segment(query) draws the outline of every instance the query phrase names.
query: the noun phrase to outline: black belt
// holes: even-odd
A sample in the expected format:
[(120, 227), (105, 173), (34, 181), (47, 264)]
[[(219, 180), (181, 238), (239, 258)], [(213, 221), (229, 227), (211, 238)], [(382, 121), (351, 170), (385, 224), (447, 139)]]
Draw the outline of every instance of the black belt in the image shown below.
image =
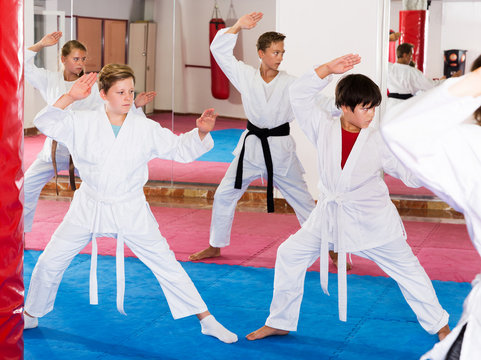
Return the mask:
[(405, 100), (410, 98), (414, 96), (411, 94), (405, 94), (393, 93), (389, 93), (388, 96), (389, 98), (393, 98)]
[(277, 127), (271, 129), (263, 128), (258, 128), (249, 121), (248, 120), (247, 129), (248, 131), (244, 139), (242, 148), (241, 150), (237, 167), (235, 184), (234, 188), (241, 189), (242, 187), (243, 162), (245, 150), (245, 141), (249, 135), (255, 135), (261, 140), (262, 148), (268, 176), (267, 183), (267, 206), (268, 212), (274, 212), (273, 187), (273, 166), (271, 154), (267, 137), (273, 136), (285, 136), (289, 135), (290, 131), (289, 123), (285, 123)]

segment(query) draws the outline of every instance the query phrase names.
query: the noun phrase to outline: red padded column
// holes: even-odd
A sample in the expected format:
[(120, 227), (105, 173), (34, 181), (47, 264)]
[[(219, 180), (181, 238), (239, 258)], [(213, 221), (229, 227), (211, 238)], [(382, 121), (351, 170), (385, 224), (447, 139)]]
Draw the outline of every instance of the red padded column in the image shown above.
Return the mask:
[(0, 23), (0, 40), (2, 55), (0, 59), (0, 196), (0, 359), (23, 359), (23, 320), (22, 316), (24, 297), (23, 270), (23, 169), (22, 165), (23, 153), (23, 0), (1, 0)]
[(400, 44), (405, 43), (410, 43), (414, 45), (413, 60), (416, 64), (418, 69), (422, 72), (424, 70), (425, 56), (425, 38), (427, 30), (426, 29), (426, 18), (427, 10), (406, 10), (404, 11), (400, 11), (399, 16), (399, 30), (401, 33)]

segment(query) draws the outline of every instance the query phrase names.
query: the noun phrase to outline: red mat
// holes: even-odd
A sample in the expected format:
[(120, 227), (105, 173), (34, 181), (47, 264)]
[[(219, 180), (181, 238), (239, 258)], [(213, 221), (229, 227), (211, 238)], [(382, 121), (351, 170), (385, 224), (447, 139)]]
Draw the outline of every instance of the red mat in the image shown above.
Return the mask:
[[(480, 272), (481, 264), (480, 258), (470, 241), (464, 225), (415, 222), (405, 222), (409, 242), (431, 279), (444, 281), (469, 282)], [(299, 227), (297, 219), (293, 214), (275, 214), (244, 212), (237, 212), (234, 220), (231, 245), (223, 249), (221, 257), (204, 262), (211, 263), (274, 268), (277, 248), (288, 236), (296, 232)], [(153, 212), (160, 226), (161, 231), (180, 261), (187, 261), (189, 255), (208, 246), (211, 211), (195, 209), (152, 207)], [(61, 221), (69, 206), (69, 202), (46, 200), (40, 200), (32, 232), (26, 234), (26, 249), (42, 250)], [(353, 269), (350, 274), (386, 276), (375, 264), (368, 260), (353, 256)], [(115, 239), (103, 238), (99, 240), (99, 254), (113, 256), (115, 252)], [(319, 271), (318, 261), (309, 270)], [(90, 254), (90, 244), (81, 252)], [(126, 249), (125, 256), (133, 256), (130, 250)], [(335, 273), (336, 269), (330, 264), (330, 271)]]

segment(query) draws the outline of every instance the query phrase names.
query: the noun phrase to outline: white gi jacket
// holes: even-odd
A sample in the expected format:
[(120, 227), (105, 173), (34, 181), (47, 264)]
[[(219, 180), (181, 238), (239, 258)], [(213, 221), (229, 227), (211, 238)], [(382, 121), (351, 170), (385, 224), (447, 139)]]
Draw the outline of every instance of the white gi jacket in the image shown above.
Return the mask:
[(339, 287), (339, 301), (340, 319), (345, 321), (347, 304), (346, 283), (346, 253), (364, 250), (380, 246), (395, 240), (407, 238), (400, 216), (390, 198), (388, 189), (382, 178), (382, 171), (402, 180), (406, 185), (414, 187), (419, 186), (415, 178), (399, 163), (386, 146), (374, 124), (361, 131), (343, 169), (341, 169), (342, 143), (341, 122), (339, 117), (333, 117), (315, 104), (315, 95), (329, 83), (330, 77), (321, 80), (313, 69), (295, 82), (290, 89), (291, 104), (296, 118), (307, 137), (317, 148), (319, 176), (319, 199), (315, 208), (302, 227), (321, 238), (320, 270), (321, 282), (324, 292), (328, 294), (328, 252), (329, 244), (333, 245), (335, 251), (339, 253), (338, 275)]
[[(439, 87), (427, 93), (407, 101), (393, 109), (384, 120), (382, 124), (382, 132), (389, 146), (399, 159), (414, 172), (425, 186), (454, 208), (464, 214), (469, 235), (477, 251), (481, 254), (481, 127), (474, 122), (471, 115), (481, 104), (481, 98), (465, 97), (461, 98), (450, 95), (448, 90), (459, 78), (447, 80)], [(463, 314), (458, 324), (446, 338), (435, 346), (431, 351), (424, 355), (422, 359), (444, 360), (447, 353), (463, 326), (467, 323), (461, 353), (461, 360), (479, 359), (481, 352), (481, 274), (472, 282), (473, 289), (465, 301)]]
[[(25, 78), (32, 86), (38, 90), (47, 104), (52, 105), (64, 94), (68, 91), (62, 72), (54, 72), (41, 68), (36, 67), (34, 63), (34, 57), (38, 53), (27, 49), (25, 51)], [(71, 105), (73, 110), (86, 110), (93, 109), (103, 103), (99, 93), (98, 86), (92, 86), (91, 94), (86, 98)], [(47, 138), (41, 151), (38, 155), (38, 158), (47, 162), (51, 162), (51, 149), (52, 139)], [(58, 162), (63, 161), (68, 162), (69, 158), (69, 154), (67, 150), (64, 146), (59, 144), (57, 148), (56, 156)]]
[[(259, 69), (246, 64), (236, 59), (232, 53), (237, 40), (238, 34), (225, 33), (229, 28), (219, 30), (211, 44), (210, 49), (217, 63), (233, 85), (240, 92), (244, 109), (248, 120), (254, 125), (260, 128), (274, 128), (294, 120), (294, 118), (289, 100), (288, 88), (296, 78), (283, 71), (279, 71), (278, 75), (268, 84), (275, 87), (272, 94), (267, 101), (264, 86), (265, 82), (261, 77)], [(295, 156), (295, 143), (291, 135), (286, 136), (277, 136), (267, 137), (272, 157), (273, 166), (277, 174), (285, 176)], [(250, 136), (246, 138), (244, 160), (261, 168), (266, 168), (260, 139), (256, 136)], [(247, 129), (242, 135), (234, 152), (236, 156), (240, 153)]]
[[(95, 234), (117, 234), (117, 263), (121, 271), (117, 270), (118, 293), (117, 304), (119, 311), (123, 313), (123, 242), (122, 235), (129, 234), (147, 233), (159, 227), (143, 194), (143, 187), (148, 180), (148, 162), (155, 158), (169, 159), (181, 162), (190, 162), (213, 148), (213, 140), (209, 133), (201, 142), (197, 129), (178, 136), (151, 120), (130, 110), (116, 138), (103, 105), (92, 111), (68, 111), (49, 106), (37, 115), (34, 121), (35, 126), (47, 136), (67, 146), (82, 180), (80, 188), (76, 191), (72, 202), (64, 220), (89, 230), (95, 239)], [(96, 270), (96, 244), (93, 240), (91, 278), (91, 303), (97, 303)]]

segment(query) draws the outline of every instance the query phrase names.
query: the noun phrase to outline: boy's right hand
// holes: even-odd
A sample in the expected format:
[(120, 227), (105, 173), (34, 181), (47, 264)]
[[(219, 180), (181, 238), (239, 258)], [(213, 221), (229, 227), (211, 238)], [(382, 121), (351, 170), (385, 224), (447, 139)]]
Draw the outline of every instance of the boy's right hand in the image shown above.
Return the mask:
[(262, 18), (263, 17), (263, 13), (259, 12), (252, 12), (252, 13), (244, 15), (240, 18), (238, 19), (237, 24), (243, 29), (253, 29)]
[(235, 24), (226, 32), (236, 34), (242, 29), (253, 29), (262, 18), (263, 17), (263, 13), (259, 12), (251, 12), (253, 13), (246, 14), (239, 18)]
[(348, 54), (335, 59), (334, 59), (327, 63), (322, 65), (315, 69), (318, 76), (322, 79), (331, 74), (342, 74), (353, 68), (353, 67), (361, 62), (361, 57), (357, 54)]
[(97, 79), (97, 73), (92, 72), (92, 73), (85, 74), (81, 77), (75, 82), (70, 90), (67, 94), (69, 96), (75, 101), (77, 100), (81, 100), (85, 98), (89, 95), (91, 91), (91, 87), (96, 83)]

